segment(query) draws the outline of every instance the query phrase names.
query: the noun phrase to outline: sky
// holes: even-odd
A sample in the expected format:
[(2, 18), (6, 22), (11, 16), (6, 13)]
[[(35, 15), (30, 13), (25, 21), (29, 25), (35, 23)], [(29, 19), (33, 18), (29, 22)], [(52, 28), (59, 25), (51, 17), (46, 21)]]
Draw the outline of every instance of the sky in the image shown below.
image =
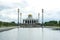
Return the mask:
[(41, 23), (42, 19), (41, 21), (42, 17), (42, 9), (44, 9), (44, 23), (46, 21), (55, 20), (59, 21), (60, 19), (60, 1), (58, 0), (0, 0), (0, 21), (10, 22), (13, 21), (17, 22), (18, 13), (17, 10), (19, 7), (20, 11), (19, 9), (20, 13), (22, 13), (22, 19), (26, 19), (28, 16), (28, 14), (32, 14), (33, 18), (37, 19), (38, 17), (38, 13), (40, 13), (40, 19), (39, 19)]

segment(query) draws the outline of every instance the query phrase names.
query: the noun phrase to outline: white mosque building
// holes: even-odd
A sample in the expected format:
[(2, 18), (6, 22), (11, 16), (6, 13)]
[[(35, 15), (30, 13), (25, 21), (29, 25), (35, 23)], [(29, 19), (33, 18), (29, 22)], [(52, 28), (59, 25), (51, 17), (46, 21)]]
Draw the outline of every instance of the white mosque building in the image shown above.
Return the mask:
[(38, 23), (38, 19), (34, 19), (32, 16), (32, 14), (29, 14), (28, 17), (29, 18), (23, 19), (23, 24), (34, 24)]

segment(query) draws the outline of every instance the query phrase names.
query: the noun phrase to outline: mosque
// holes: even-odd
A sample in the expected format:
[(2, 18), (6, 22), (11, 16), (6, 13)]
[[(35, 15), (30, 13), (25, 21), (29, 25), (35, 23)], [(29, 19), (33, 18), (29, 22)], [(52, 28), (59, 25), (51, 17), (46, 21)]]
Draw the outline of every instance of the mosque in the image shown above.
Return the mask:
[(29, 14), (27, 18), (22, 20), (24, 21), (23, 22), (22, 27), (40, 27), (40, 24), (38, 19), (34, 19), (32, 15), (33, 14)]
[[(39, 18), (40, 14), (38, 12), (38, 19), (34, 19), (32, 15), (33, 14), (29, 14), (27, 18), (26, 19), (22, 19), (23, 24), (22, 22), (21, 24), (21, 19), (22, 13), (20, 13), (20, 27), (30, 27), (28, 26), (32, 27), (30, 26), (35, 27), (35, 26), (38, 27), (39, 26), (40, 28), (41, 24), (39, 22)], [(19, 8), (18, 10), (18, 16), (19, 14)], [(19, 16), (17, 17), (19, 18)], [(19, 19), (17, 20), (19, 21)]]
[(29, 18), (23, 19), (23, 24), (34, 24), (38, 23), (38, 19), (34, 19), (32, 16), (32, 14), (29, 14), (28, 17)]

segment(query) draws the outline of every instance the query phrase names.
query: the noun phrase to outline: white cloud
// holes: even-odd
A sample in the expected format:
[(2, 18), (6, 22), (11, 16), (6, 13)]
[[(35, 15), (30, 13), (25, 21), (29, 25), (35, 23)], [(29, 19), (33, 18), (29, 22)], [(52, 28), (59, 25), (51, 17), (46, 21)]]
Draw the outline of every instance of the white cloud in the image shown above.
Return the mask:
[[(4, 18), (6, 15), (7, 18), (5, 19), (10, 18), (11, 20), (11, 21), (16, 20), (17, 20), (17, 8), (19, 8), (21, 13), (22, 13), (22, 18), (26, 18), (28, 15), (29, 14), (31, 13), (33, 16), (33, 18), (37, 18), (38, 17), (38, 13), (40, 13), (40, 22), (41, 20), (41, 15), (42, 17), (41, 13), (42, 15), (41, 10), (43, 7), (44, 11), (44, 19), (45, 21), (52, 20), (60, 20), (59, 16), (60, 17), (59, 15), (60, 11), (59, 12), (60, 8), (60, 1), (58, 0), (0, 0), (0, 6), (4, 7), (4, 9), (3, 7), (1, 11), (0, 12), (1, 13), (0, 16), (1, 14)], [(0, 8), (1, 8), (2, 7), (0, 7)], [(14, 20), (12, 20), (12, 19), (13, 19)], [(7, 19), (7, 21), (8, 21), (8, 20)]]

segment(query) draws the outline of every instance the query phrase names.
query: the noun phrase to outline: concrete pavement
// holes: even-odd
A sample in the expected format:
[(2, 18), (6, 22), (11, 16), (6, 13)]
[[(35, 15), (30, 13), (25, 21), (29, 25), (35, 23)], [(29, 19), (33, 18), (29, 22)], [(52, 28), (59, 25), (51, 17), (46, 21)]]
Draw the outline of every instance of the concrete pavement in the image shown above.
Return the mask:
[(18, 27), (0, 27), (0, 32), (7, 31), (13, 29)]

